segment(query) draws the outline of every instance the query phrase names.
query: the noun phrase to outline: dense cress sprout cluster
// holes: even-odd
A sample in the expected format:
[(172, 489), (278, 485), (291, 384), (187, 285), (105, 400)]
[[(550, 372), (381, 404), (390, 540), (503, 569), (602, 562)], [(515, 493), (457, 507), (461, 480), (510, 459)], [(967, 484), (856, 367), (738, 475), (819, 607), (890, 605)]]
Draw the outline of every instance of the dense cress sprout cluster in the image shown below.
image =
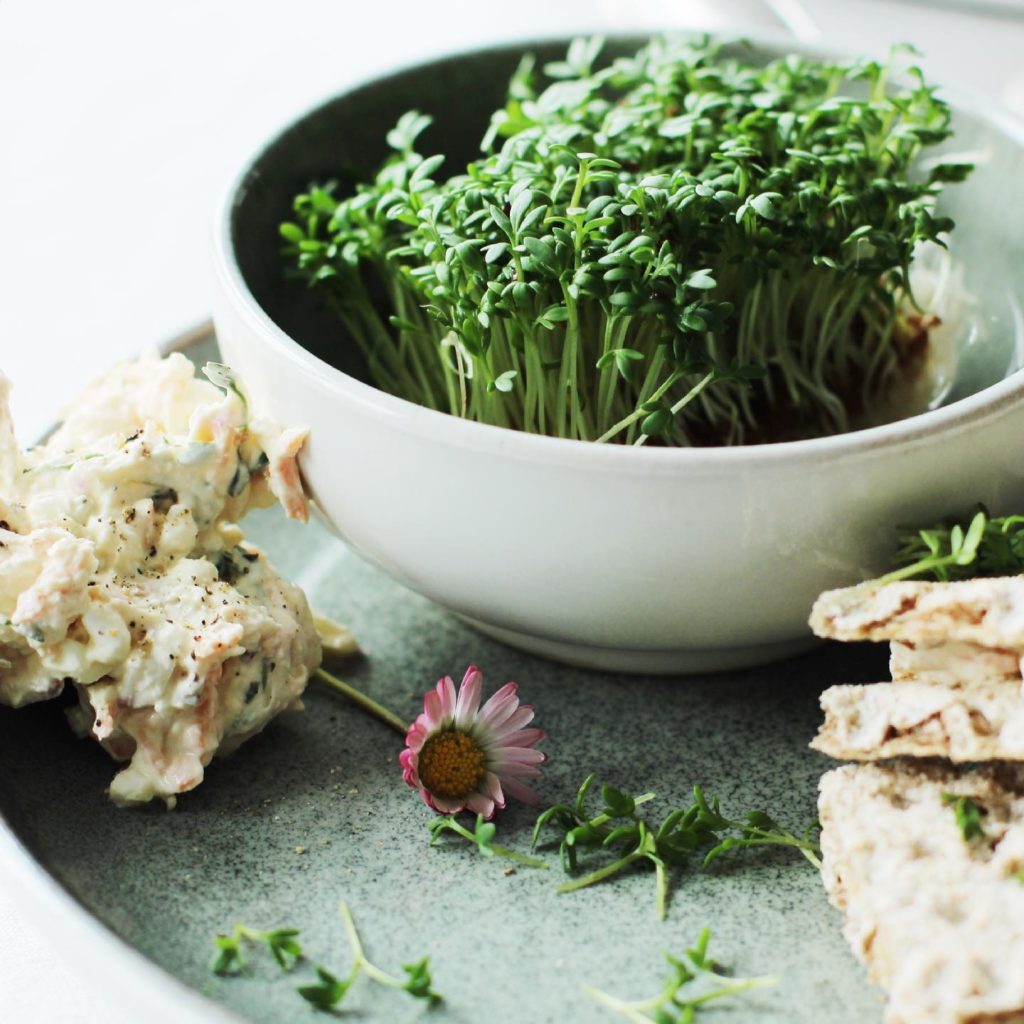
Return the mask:
[[(339, 200), (332, 185), (312, 188), (295, 199), (295, 221), (281, 226), (289, 268), (318, 290), (363, 352), (375, 383), (398, 396), (477, 421), (562, 437), (633, 443), (657, 437), (665, 445), (744, 443), (828, 434), (877, 418), (909, 364), (915, 338), (907, 272), (916, 247), (953, 228), (934, 208), (943, 183), (963, 180), (970, 164), (932, 161), (929, 170), (916, 171), (920, 153), (950, 135), (950, 112), (914, 66), (905, 69), (901, 86), (890, 85), (890, 67), (874, 62), (827, 63), (790, 55), (762, 67), (708, 40), (656, 39), (635, 55), (600, 64), (601, 40), (575, 40), (563, 61), (547, 64), (541, 76), (528, 56), (510, 81), (507, 105), (494, 114), (478, 159), (452, 178), (440, 175), (446, 158), (416, 151), (430, 117), (410, 111), (386, 137), (394, 152), (371, 183)], [(380, 291), (386, 310), (368, 297)]]
[(913, 578), (931, 578), (944, 582), (982, 577), (1014, 576), (1024, 573), (1024, 516), (1014, 515), (992, 518), (983, 506), (979, 506), (969, 521), (958, 522), (956, 517), (948, 518), (931, 527), (922, 529), (904, 528), (899, 531), (899, 547), (892, 560), (898, 567), (871, 583), (878, 584)]

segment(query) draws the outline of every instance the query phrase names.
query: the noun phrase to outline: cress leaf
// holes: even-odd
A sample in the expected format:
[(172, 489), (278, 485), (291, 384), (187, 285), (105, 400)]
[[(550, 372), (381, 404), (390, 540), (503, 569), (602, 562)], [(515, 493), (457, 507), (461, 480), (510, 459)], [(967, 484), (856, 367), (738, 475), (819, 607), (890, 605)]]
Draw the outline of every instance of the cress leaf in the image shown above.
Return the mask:
[[(563, 58), (539, 68), (529, 55), (520, 63), (475, 155), (461, 166), (418, 150), (430, 119), (416, 110), (404, 114), (386, 137), (391, 153), (374, 175), (350, 188), (318, 181), (299, 194), (280, 232), (287, 272), (338, 318), (343, 336), (361, 351), (372, 379), (386, 391), (455, 415), (557, 436), (613, 443), (728, 444), (833, 434), (885, 418), (916, 363), (906, 357), (922, 343), (908, 275), (916, 253), (943, 245), (952, 222), (936, 212), (942, 191), (970, 174), (970, 163), (928, 154), (952, 134), (950, 109), (899, 52), (887, 62), (815, 60), (792, 54), (762, 63), (711, 38), (656, 39), (633, 54), (602, 57), (600, 40), (575, 39)], [(966, 533), (954, 554), (964, 561), (972, 549)], [(451, 360), (451, 338), (471, 359)]]

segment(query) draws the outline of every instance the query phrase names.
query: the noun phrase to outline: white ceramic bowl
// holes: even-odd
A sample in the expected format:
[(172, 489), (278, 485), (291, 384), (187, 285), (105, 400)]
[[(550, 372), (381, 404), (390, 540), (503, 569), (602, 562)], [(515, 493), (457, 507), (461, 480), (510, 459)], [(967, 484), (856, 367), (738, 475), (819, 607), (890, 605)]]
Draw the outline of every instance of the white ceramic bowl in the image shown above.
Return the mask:
[[(381, 157), (384, 131), (409, 107), (444, 110), (446, 91), (467, 79), (503, 81), (523, 48), (508, 47), (413, 68), (348, 93), (299, 117), (252, 160), (228, 191), (216, 225), (216, 327), (225, 360), (239, 370), (257, 406), (283, 423), (309, 425), (311, 438), (302, 458), (302, 471), (325, 518), (358, 552), (404, 583), (510, 644), (588, 667), (639, 672), (686, 672), (742, 666), (786, 655), (808, 644), (807, 613), (818, 592), (874, 574), (887, 563), (897, 524), (918, 522), (983, 501), (993, 510), (1024, 510), (1024, 375), (1018, 372), (1014, 270), (1022, 254), (1024, 207), (1013, 175), (1024, 160), (1024, 136), (1014, 124), (958, 108), (958, 144), (992, 156), (967, 184), (949, 189), (958, 221), (955, 255), (965, 265), (967, 285), (982, 303), (981, 333), (964, 356), (951, 404), (903, 421), (833, 437), (773, 445), (709, 449), (637, 449), (548, 438), (467, 422), (395, 398), (333, 367), (296, 340), (323, 330), (290, 309), (277, 255), (276, 223), (288, 218), (290, 196), (349, 160), (371, 169)], [(441, 117), (481, 125), (496, 96), (493, 85), (466, 93), (457, 113)], [(438, 151), (466, 144), (455, 134)]]

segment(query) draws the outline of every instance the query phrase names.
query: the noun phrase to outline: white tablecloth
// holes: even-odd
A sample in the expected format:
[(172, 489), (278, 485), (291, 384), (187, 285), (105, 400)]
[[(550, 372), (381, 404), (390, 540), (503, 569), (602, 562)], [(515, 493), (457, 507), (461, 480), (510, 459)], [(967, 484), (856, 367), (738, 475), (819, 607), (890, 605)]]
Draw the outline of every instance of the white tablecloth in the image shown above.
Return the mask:
[[(352, 4), (339, 0), (183, 0), (161, 5), (130, 0), (55, 1), (5, 0), (0, 8), (0, 368), (15, 381), (14, 411), (23, 441), (34, 439), (84, 379), (115, 359), (162, 340), (207, 317), (210, 304), (209, 236), (212, 212), (225, 182), (262, 138), (293, 112), (349, 82), (421, 56), (493, 40), (590, 30), (691, 26), (753, 35), (791, 32), (804, 41), (884, 56), (890, 41), (913, 40), (932, 76), (973, 86), (1024, 114), (1024, 21), (895, 2), (756, 0), (561, 0), (521, 0), (512, 6), (449, 1)], [(57, 957), (34, 920), (30, 894), (6, 891), (0, 866), (0, 1019), (21, 1024), (131, 1023), (137, 1016), (97, 981)]]

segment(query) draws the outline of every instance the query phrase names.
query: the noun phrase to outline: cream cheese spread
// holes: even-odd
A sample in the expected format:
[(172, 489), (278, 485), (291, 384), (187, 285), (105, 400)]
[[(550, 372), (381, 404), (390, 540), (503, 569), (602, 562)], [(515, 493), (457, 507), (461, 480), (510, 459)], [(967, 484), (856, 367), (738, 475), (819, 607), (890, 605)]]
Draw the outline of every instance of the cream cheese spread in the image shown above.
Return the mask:
[(0, 703), (16, 706), (53, 697), (73, 685), (79, 701), (69, 716), (78, 733), (92, 736), (124, 766), (110, 785), (110, 797), (122, 804), (160, 798), (172, 807), (177, 795), (198, 785), (213, 754), (228, 752), (261, 729), (280, 711), (297, 706), (308, 677), (320, 663), (321, 645), (305, 595), (280, 577), (235, 524), (250, 509), (280, 502), (289, 517), (305, 520), (309, 514), (296, 460), (306, 433), (253, 417), (229, 369), (213, 363), (205, 370), (213, 383), (196, 378), (191, 363), (179, 353), (162, 359), (155, 354), (118, 366), (87, 387), (46, 442), (23, 453), (17, 446), (7, 400), (10, 383), (0, 375)]

